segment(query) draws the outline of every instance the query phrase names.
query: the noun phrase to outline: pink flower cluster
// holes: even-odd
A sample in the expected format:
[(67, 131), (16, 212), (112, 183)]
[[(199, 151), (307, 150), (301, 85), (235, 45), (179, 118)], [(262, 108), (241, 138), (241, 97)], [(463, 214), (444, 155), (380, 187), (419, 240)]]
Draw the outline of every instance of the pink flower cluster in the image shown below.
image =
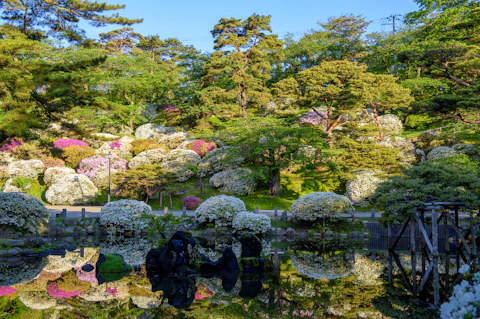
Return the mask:
[(117, 288), (108, 288), (108, 286), (106, 290), (107, 292), (108, 293), (115, 296), (119, 293), (118, 292)]
[(190, 149), (194, 151), (201, 157), (205, 156), (205, 155), (211, 151), (216, 148), (216, 144), (212, 142), (207, 142), (203, 140), (196, 140), (189, 145)]
[(183, 206), (184, 206), (189, 210), (194, 210), (203, 202), (200, 199), (193, 196), (188, 196), (183, 199)]
[[(90, 157), (82, 160), (79, 164), (77, 169), (77, 173), (85, 175), (92, 180), (94, 180), (100, 168), (108, 170), (109, 165), (109, 161), (108, 157), (103, 157), (98, 155), (96, 156)], [(112, 171), (121, 172), (125, 171), (127, 168), (128, 161), (125, 160), (113, 154), (110, 164), (110, 168)]]
[(173, 106), (169, 106), (165, 108), (164, 111), (166, 113), (180, 112), (182, 111), (178, 108)]
[(198, 284), (197, 286), (197, 290), (195, 294), (195, 300), (200, 300), (208, 298), (212, 296), (213, 294), (210, 290), (203, 285), (202, 284)]
[[(91, 285), (98, 284), (98, 278), (97, 280), (95, 271), (87, 272), (82, 270), (82, 267), (77, 267), (79, 268), (74, 268), (77, 278), (82, 281), (89, 282)], [(96, 266), (95, 265), (89, 262), (87, 264), (94, 266)]]
[(25, 144), (21, 141), (17, 140), (13, 138), (8, 138), (5, 142), (0, 148), (0, 152), (5, 152), (9, 153), (13, 151), (15, 148)]
[(69, 292), (59, 289), (57, 283), (53, 281), (52, 281), (47, 284), (47, 293), (51, 296), (55, 298), (71, 298), (76, 296), (84, 292), (85, 291), (77, 291)]
[(62, 150), (70, 146), (83, 146), (87, 147), (90, 145), (89, 144), (83, 141), (74, 139), (59, 139), (54, 142), (54, 147)]
[(17, 290), (14, 288), (7, 286), (0, 286), (0, 297), (7, 295), (9, 295), (15, 293)]
[(326, 127), (327, 121), (327, 116), (324, 114), (320, 112), (309, 111), (305, 113), (304, 113), (300, 119), (300, 123), (309, 125), (314, 126), (321, 126)]
[(120, 149), (121, 145), (121, 142), (118, 140), (110, 144), (109, 145), (111, 149)]

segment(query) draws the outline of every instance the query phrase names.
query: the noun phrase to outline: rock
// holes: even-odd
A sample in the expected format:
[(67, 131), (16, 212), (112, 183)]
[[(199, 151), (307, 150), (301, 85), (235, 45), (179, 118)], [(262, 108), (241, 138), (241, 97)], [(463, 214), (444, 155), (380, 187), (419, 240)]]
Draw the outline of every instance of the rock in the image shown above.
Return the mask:
[(8, 255), (8, 251), (6, 250), (0, 250), (0, 257), (3, 257)]
[(170, 127), (166, 127), (161, 125), (155, 125), (150, 123), (139, 126), (136, 130), (135, 133), (135, 139), (158, 139), (162, 134), (173, 133), (174, 129)]
[(7, 247), (23, 247), (25, 246), (25, 242), (22, 240), (10, 240), (3, 243), (3, 245)]
[(76, 233), (75, 232), (75, 228), (73, 226), (69, 226), (65, 228), (65, 233), (70, 234)]
[(38, 238), (29, 238), (25, 240), (25, 247), (32, 248), (37, 248), (42, 247), (44, 243), (42, 239)]
[(278, 229), (277, 231), (277, 235), (280, 236), (285, 236), (287, 235), (286, 231), (282, 229)]
[(87, 176), (79, 174), (69, 174), (54, 181), (50, 187), (46, 190), (45, 197), (48, 203), (55, 205), (66, 205), (64, 204), (72, 205), (87, 204), (93, 202), (98, 194), (98, 190), (93, 183)]
[(242, 252), (241, 257), (243, 258), (256, 257), (260, 257), (260, 254), (263, 248), (260, 240), (257, 236), (250, 234), (245, 234), (240, 237), (240, 242), (242, 246)]
[(328, 231), (325, 231), (325, 237), (332, 237), (334, 233), (334, 232), (330, 230), (326, 230)]
[(287, 236), (292, 236), (296, 235), (296, 233), (295, 229), (291, 228), (288, 228), (286, 231)]
[(11, 257), (9, 256), (17, 256), (21, 254), (22, 253), (22, 249), (17, 247), (15, 247), (13, 248), (9, 250), (8, 249), (7, 256)]
[(25, 256), (33, 256), (38, 254), (32, 250), (28, 249), (24, 250), (23, 250), (22, 254)]
[(64, 220), (64, 222), (66, 225), (75, 226), (73, 225), (78, 225), (78, 219), (72, 218), (68, 218)]

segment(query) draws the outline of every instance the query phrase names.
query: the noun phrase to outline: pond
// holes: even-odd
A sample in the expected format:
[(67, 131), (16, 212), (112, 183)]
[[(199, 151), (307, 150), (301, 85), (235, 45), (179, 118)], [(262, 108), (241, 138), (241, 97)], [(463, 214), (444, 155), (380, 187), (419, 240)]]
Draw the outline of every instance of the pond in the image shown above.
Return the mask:
[[(259, 271), (249, 271), (244, 266), (241, 272), (214, 276), (201, 276), (197, 274), (168, 276), (146, 271), (145, 262), (148, 251), (156, 245), (152, 241), (142, 238), (124, 238), (120, 240), (105, 239), (80, 247), (69, 245), (50, 250), (47, 255), (41, 257), (0, 259), (0, 318), (234, 318), (435, 318), (436, 312), (432, 310), (432, 286), (427, 283), (423, 292), (414, 298), (403, 281), (403, 276), (398, 267), (392, 269), (392, 285), (388, 284), (388, 252), (368, 248), (381, 246), (381, 239), (357, 240), (346, 238), (331, 240), (284, 239), (262, 240), (262, 254), (272, 267)], [(241, 255), (241, 245), (235, 238), (195, 238), (197, 254), (202, 254), (214, 260), (222, 256), (222, 251), (227, 247), (231, 247), (237, 256)], [(124, 263), (134, 266), (129, 272), (104, 273), (98, 269), (98, 261), (105, 255), (122, 255)], [(410, 253), (400, 256), (408, 275)]]

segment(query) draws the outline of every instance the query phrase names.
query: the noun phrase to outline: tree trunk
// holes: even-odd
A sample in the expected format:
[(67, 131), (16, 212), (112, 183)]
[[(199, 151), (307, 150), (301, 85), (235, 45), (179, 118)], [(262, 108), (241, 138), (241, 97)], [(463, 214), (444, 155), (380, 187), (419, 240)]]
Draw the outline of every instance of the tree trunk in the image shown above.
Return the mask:
[(420, 78), (421, 76), (422, 67), (420, 66), (418, 66), (417, 69), (417, 78)]
[(280, 174), (280, 170), (278, 169), (274, 169), (276, 170), (273, 170), (270, 176), (268, 183), (269, 190), (272, 196), (276, 196), (281, 193)]
[(384, 132), (381, 124), (379, 118), (376, 106), (376, 104), (372, 102), (371, 101), (372, 111), (375, 123), (379, 130), (379, 139), (381, 142), (384, 138)]
[(245, 90), (243, 86), (241, 86), (240, 96), (240, 100), (242, 113), (242, 117), (245, 118), (246, 118), (247, 114), (246, 107), (247, 109), (247, 96)]

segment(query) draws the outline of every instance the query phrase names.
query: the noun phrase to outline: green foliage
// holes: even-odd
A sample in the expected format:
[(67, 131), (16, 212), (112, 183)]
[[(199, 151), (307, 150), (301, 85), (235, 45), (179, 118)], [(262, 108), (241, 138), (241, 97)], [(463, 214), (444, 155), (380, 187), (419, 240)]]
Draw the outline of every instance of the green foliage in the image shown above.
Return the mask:
[(480, 174), (477, 162), (472, 161), (465, 155), (457, 155), (446, 158), (435, 160), (430, 160), (423, 162), (419, 165), (405, 170), (403, 176), (395, 176), (380, 184), (372, 198), (376, 203), (386, 210), (382, 216), (382, 222), (402, 221), (407, 216), (413, 215), (413, 208), (423, 206), (424, 202), (433, 200), (444, 201), (464, 202), (467, 208), (477, 206), (480, 199)]
[(95, 154), (94, 150), (90, 147), (86, 146), (70, 146), (65, 148), (62, 152), (62, 156), (65, 162), (66, 166), (73, 168), (76, 168), (80, 162), (82, 160), (86, 158), (94, 156)]
[(165, 188), (167, 180), (165, 173), (161, 165), (144, 165), (134, 170), (128, 170), (122, 173), (116, 174), (114, 183), (116, 186), (116, 195), (122, 197), (130, 199), (144, 199), (148, 202), (149, 197)]
[(100, 273), (124, 273), (129, 271), (133, 268), (132, 267), (124, 263), (123, 257), (122, 257), (118, 255), (108, 254), (104, 256), (106, 257), (106, 262), (102, 263), (99, 269)]
[(166, 150), (168, 153), (169, 149), (165, 145), (159, 144), (154, 140), (152, 139), (140, 139), (132, 142), (132, 151), (134, 155), (135, 156), (144, 151), (153, 149), (158, 148), (162, 148)]
[(27, 186), (32, 185), (33, 181), (33, 179), (32, 178), (17, 176), (19, 177), (14, 177), (12, 180), (12, 185), (21, 189), (25, 189)]

